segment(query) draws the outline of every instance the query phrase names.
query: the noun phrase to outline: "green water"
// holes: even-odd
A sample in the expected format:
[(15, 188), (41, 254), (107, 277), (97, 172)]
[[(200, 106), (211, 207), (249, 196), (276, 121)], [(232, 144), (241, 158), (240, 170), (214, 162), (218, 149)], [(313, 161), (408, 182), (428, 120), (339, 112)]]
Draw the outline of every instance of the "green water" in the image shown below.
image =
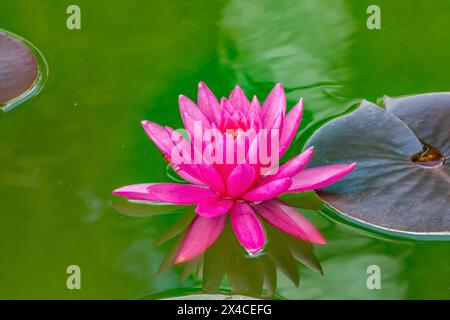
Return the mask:
[[(303, 95), (306, 109), (298, 141), (289, 155), (296, 154), (313, 130), (329, 119), (351, 109), (362, 97), (374, 101), (386, 94), (394, 96), (431, 91), (450, 91), (450, 3), (446, 1), (318, 1), (231, 0), (227, 1), (75, 1), (81, 8), (82, 30), (66, 29), (66, 9), (73, 1), (50, 1), (2, 0), (0, 7), (0, 26), (27, 39), (41, 50), (49, 65), (49, 77), (41, 93), (9, 112), (0, 114), (0, 298), (117, 298), (134, 299), (150, 295), (169, 296), (199, 290), (202, 280), (191, 275), (186, 281), (180, 280), (181, 268), (172, 268), (155, 275), (170, 245), (155, 246), (155, 242), (178, 218), (176, 214), (145, 218), (123, 216), (113, 208), (111, 190), (119, 186), (142, 182), (169, 181), (161, 155), (142, 130), (140, 120), (147, 119), (177, 128), (181, 127), (176, 98), (180, 93), (195, 98), (198, 81), (203, 80), (219, 95), (226, 95), (237, 82), (249, 93), (264, 96), (274, 83), (280, 81), (287, 89), (290, 106)], [(326, 246), (317, 247), (315, 252), (323, 267), (324, 277), (301, 266), (301, 282), (298, 289), (279, 271), (277, 294), (286, 298), (401, 298), (450, 298), (450, 245), (448, 241), (420, 241), (389, 237), (345, 223), (334, 214), (303, 210), (329, 241)], [(366, 8), (370, 3), (381, 6), (381, 30), (368, 30)], [(81, 290), (68, 290), (66, 268), (73, 263), (81, 268)], [(381, 290), (368, 290), (366, 268), (378, 264), (382, 273)]]

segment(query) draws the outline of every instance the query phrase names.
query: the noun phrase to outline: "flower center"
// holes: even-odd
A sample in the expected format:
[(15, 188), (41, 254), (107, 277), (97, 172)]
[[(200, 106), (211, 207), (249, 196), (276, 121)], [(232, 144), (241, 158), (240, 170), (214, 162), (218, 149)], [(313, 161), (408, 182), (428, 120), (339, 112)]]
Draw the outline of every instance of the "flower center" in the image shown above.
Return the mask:
[(424, 148), (422, 151), (415, 154), (411, 156), (411, 161), (417, 165), (424, 167), (434, 167), (443, 165), (445, 161), (445, 158), (441, 151), (434, 147), (426, 144), (424, 144)]

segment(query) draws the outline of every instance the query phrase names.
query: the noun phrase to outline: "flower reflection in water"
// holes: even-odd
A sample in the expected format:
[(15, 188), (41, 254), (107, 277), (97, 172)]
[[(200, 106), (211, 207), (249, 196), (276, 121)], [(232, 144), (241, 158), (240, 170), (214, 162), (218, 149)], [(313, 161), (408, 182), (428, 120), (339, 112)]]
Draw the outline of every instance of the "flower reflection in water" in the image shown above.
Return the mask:
[[(240, 294), (255, 297), (270, 298), (276, 296), (277, 282), (277, 270), (281, 271), (297, 287), (300, 282), (300, 264), (315, 272), (323, 273), (320, 263), (314, 252), (313, 244), (285, 233), (265, 223), (264, 228), (267, 235), (267, 244), (263, 251), (256, 256), (250, 255), (238, 242), (229, 223), (227, 223), (222, 233), (216, 242), (202, 255), (181, 265), (181, 280), (185, 280), (191, 277), (202, 279), (202, 293), (225, 293)], [(195, 215), (193, 207), (186, 208), (174, 205), (162, 205), (158, 206), (132, 202), (118, 202), (113, 205), (122, 214), (137, 217), (148, 217), (168, 213), (180, 215), (174, 224), (155, 242), (157, 247), (169, 242), (170, 247), (159, 268), (158, 274), (174, 266), (174, 260), (190, 222)], [(292, 206), (315, 210), (320, 210), (323, 204), (312, 192), (283, 198), (284, 202)]]

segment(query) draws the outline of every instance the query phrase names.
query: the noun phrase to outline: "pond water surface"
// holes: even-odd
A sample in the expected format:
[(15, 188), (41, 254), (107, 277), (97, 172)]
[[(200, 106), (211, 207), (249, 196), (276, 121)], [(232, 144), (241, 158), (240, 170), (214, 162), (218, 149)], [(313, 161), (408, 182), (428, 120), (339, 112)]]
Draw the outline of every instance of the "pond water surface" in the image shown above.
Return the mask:
[[(182, 212), (140, 219), (123, 215), (113, 206), (117, 200), (110, 192), (117, 187), (140, 182), (169, 181), (163, 157), (141, 128), (140, 121), (146, 119), (177, 128), (182, 126), (176, 100), (180, 92), (195, 99), (198, 81), (204, 81), (219, 95), (226, 95), (238, 83), (250, 95), (258, 94), (262, 99), (277, 81), (285, 86), (290, 107), (303, 95), (305, 102), (305, 113), (297, 141), (288, 156), (297, 154), (313, 131), (326, 121), (355, 108), (362, 97), (375, 102), (384, 95), (395, 96), (425, 92), (450, 91), (450, 3), (446, 1), (376, 1), (382, 11), (382, 30), (368, 30), (366, 25), (368, 1), (271, 1), (267, 0), (189, 1), (76, 1), (81, 8), (82, 30), (68, 30), (65, 23), (69, 1), (50, 1), (2, 0), (0, 7), (0, 27), (23, 37), (38, 47), (47, 60), (50, 75), (41, 93), (14, 109), (0, 114), (0, 298), (119, 298), (168, 297), (201, 291), (202, 278), (192, 275), (181, 281), (183, 267), (170, 268), (157, 274), (159, 266), (171, 247), (170, 241), (160, 246), (154, 244), (179, 218)], [(317, 298), (386, 298), (450, 298), (450, 243), (446, 241), (407, 239), (365, 229), (346, 222), (330, 211), (301, 210), (324, 234), (329, 244), (316, 247), (314, 251), (322, 266), (324, 275), (300, 265), (300, 286), (294, 286), (285, 274), (278, 270), (277, 296), (290, 299)], [(66, 268), (70, 265), (81, 266), (82, 290), (68, 290)], [(366, 285), (367, 268), (373, 264), (381, 268), (381, 290), (369, 290)], [(222, 286), (225, 293), (231, 286), (225, 281)]]

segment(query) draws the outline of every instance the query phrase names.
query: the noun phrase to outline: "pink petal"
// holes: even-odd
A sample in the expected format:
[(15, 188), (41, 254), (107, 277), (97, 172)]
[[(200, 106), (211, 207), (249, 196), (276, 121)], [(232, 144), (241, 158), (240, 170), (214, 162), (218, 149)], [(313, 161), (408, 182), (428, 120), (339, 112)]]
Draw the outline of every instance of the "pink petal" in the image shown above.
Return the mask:
[(292, 178), (292, 184), (289, 189), (290, 193), (298, 192), (302, 192), (309, 191), (322, 188), (332, 184), (338, 181), (344, 177), (352, 171), (356, 165), (356, 163), (351, 163), (349, 164), (341, 164), (317, 167), (304, 170), (300, 172)]
[(203, 178), (202, 181), (203, 181), (215, 191), (218, 193), (224, 194), (226, 192), (225, 185), (223, 181), (222, 177), (215, 167), (213, 165), (205, 164), (200, 164), (202, 165), (198, 165), (198, 167), (201, 173)]
[(316, 228), (296, 210), (279, 200), (275, 199), (274, 200), (266, 201), (254, 207), (255, 211), (270, 224), (279, 229), (298, 238), (321, 244), (325, 244), (325, 240)]
[(247, 151), (246, 158), (246, 163), (254, 164), (258, 164), (260, 162), (259, 155), (259, 145), (261, 138), (263, 134), (262, 132), (259, 132), (250, 144)]
[(262, 109), (264, 129), (265, 128), (269, 129), (272, 128), (274, 124), (280, 116), (284, 116), (286, 108), (286, 99), (283, 87), (280, 83), (277, 83), (270, 93), (263, 104)]
[(299, 103), (294, 106), (286, 116), (283, 121), (282, 130), (280, 140), (280, 158), (288, 148), (292, 142), (296, 134), (302, 117), (303, 111), (303, 99), (300, 99)]
[(281, 166), (278, 175), (277, 173), (277, 178), (286, 177), (291, 177), (295, 175), (305, 168), (311, 159), (314, 153), (314, 147), (311, 147), (306, 150), (297, 156), (293, 158)]
[(268, 182), (255, 187), (249, 192), (243, 196), (243, 199), (250, 201), (263, 201), (272, 199), (284, 193), (288, 190), (292, 183), (291, 179), (286, 177)]
[(200, 82), (198, 88), (198, 93), (197, 100), (198, 106), (203, 113), (205, 114), (208, 119), (212, 122), (218, 123), (219, 119), (220, 109), (219, 103), (216, 97), (212, 92), (206, 85), (204, 82)]
[(192, 259), (200, 255), (210, 246), (215, 242), (220, 235), (225, 225), (227, 215), (218, 216), (220, 217), (208, 218), (197, 215), (193, 220), (187, 231), (186, 235), (183, 239), (177, 254), (174, 260), (175, 265)]
[[(272, 124), (268, 126), (269, 132), (272, 134), (276, 134), (278, 138), (278, 140), (280, 139), (282, 132), (282, 127), (284, 119), (284, 115), (280, 112), (275, 119)], [(277, 133), (273, 131), (276, 129), (278, 129)]]
[(236, 110), (234, 106), (235, 105), (232, 105), (228, 99), (224, 97), (222, 97), (220, 101), (220, 105), (221, 111), (224, 111), (226, 116), (231, 116), (231, 114)]
[(192, 141), (195, 139), (202, 139), (202, 136), (196, 137), (194, 135), (194, 129), (195, 127), (199, 128), (203, 131), (212, 128), (209, 120), (206, 116), (194, 102), (188, 98), (180, 94), (179, 99), (179, 105), (180, 111), (182, 118), (185, 127), (189, 133)]
[(228, 130), (226, 129), (236, 130), (240, 128), (240, 126), (238, 120), (230, 116), (231, 117), (224, 117), (222, 123), (222, 130)]
[(237, 165), (229, 175), (227, 179), (227, 195), (231, 197), (238, 197), (244, 194), (252, 185), (254, 181), (256, 174), (255, 169), (251, 166), (247, 164), (243, 164), (241, 165)]
[(238, 110), (243, 111), (244, 115), (248, 112), (250, 105), (250, 103), (248, 99), (243, 91), (239, 86), (235, 86), (235, 87), (232, 91), (229, 98), (230, 103)]
[(202, 199), (214, 197), (216, 194), (210, 190), (199, 186), (186, 184), (170, 183), (159, 183), (157, 184), (153, 184), (148, 187), (148, 192), (163, 202), (188, 205), (195, 204), (199, 203)]
[(277, 173), (273, 175), (265, 177), (264, 181), (271, 181), (276, 179), (280, 179), (286, 177), (293, 177), (298, 173), (305, 168), (305, 167), (309, 162), (314, 152), (314, 147), (310, 147), (302, 153), (291, 159), (287, 162), (280, 166)]
[(223, 197), (216, 196), (216, 197), (205, 199), (200, 201), (196, 207), (195, 212), (200, 215), (206, 217), (216, 217), (224, 214), (228, 212), (231, 208), (233, 204), (232, 200), (221, 198)]
[(134, 185), (130, 185), (119, 188), (113, 191), (112, 194), (134, 200), (149, 201), (156, 202), (160, 202), (161, 200), (155, 194), (151, 194), (148, 192), (148, 188), (154, 184), (136, 184)]
[(233, 105), (225, 98), (223, 97), (220, 102), (221, 110), (220, 116), (219, 119), (219, 127), (223, 132), (227, 129), (236, 129), (239, 127), (237, 122), (232, 118), (232, 114), (233, 114), (235, 110)]
[(231, 212), (230, 219), (231, 225), (237, 238), (243, 247), (251, 254), (255, 254), (262, 250), (266, 242), (265, 232), (262, 225), (252, 208), (245, 202), (236, 203)]
[(190, 172), (185, 170), (179, 169), (174, 169), (174, 170), (179, 176), (185, 180), (194, 184), (201, 185), (202, 185), (204, 184), (205, 183), (196, 178), (190, 173), (187, 172)]
[(174, 144), (169, 133), (166, 128), (155, 123), (148, 121), (142, 121), (141, 123), (145, 131), (150, 138), (162, 152), (165, 155), (170, 157), (171, 151)]
[[(196, 184), (203, 185), (205, 184), (202, 179), (202, 176), (198, 168), (194, 165), (192, 165), (194, 157), (192, 153), (198, 151), (194, 148), (191, 148), (191, 145), (180, 133), (169, 127), (165, 127), (169, 134), (173, 142), (173, 146), (172, 146), (170, 151), (170, 155), (167, 155), (167, 158), (176, 173), (181, 177), (187, 181)], [(180, 156), (178, 153), (178, 160), (173, 157), (173, 152), (181, 152), (183, 153)]]
[(204, 186), (207, 183), (203, 181), (203, 176), (200, 171), (198, 167), (198, 165), (192, 164), (186, 164), (182, 163), (177, 165), (172, 165), (172, 168), (173, 166), (175, 172), (181, 177), (187, 181), (192, 183), (195, 184)]
[(237, 124), (238, 124), (238, 128), (245, 129), (246, 129), (247, 124), (245, 115), (244, 114), (241, 110), (237, 110), (233, 112), (232, 117)]
[[(174, 148), (178, 148), (183, 151), (183, 160), (186, 156), (188, 158), (190, 146), (188, 142), (178, 133), (169, 127), (164, 127), (152, 122), (148, 121), (142, 121), (141, 123), (144, 129), (147, 134), (161, 151), (168, 161), (171, 161), (171, 153)], [(176, 173), (187, 181), (196, 184), (204, 184), (199, 177), (199, 172), (189, 166), (185, 166), (182, 170), (178, 169), (179, 165), (173, 166)], [(174, 138), (176, 138), (174, 142)]]
[(251, 125), (250, 127), (256, 130), (262, 128), (262, 112), (260, 104), (256, 96), (254, 96), (250, 105), (246, 118), (250, 120)]

